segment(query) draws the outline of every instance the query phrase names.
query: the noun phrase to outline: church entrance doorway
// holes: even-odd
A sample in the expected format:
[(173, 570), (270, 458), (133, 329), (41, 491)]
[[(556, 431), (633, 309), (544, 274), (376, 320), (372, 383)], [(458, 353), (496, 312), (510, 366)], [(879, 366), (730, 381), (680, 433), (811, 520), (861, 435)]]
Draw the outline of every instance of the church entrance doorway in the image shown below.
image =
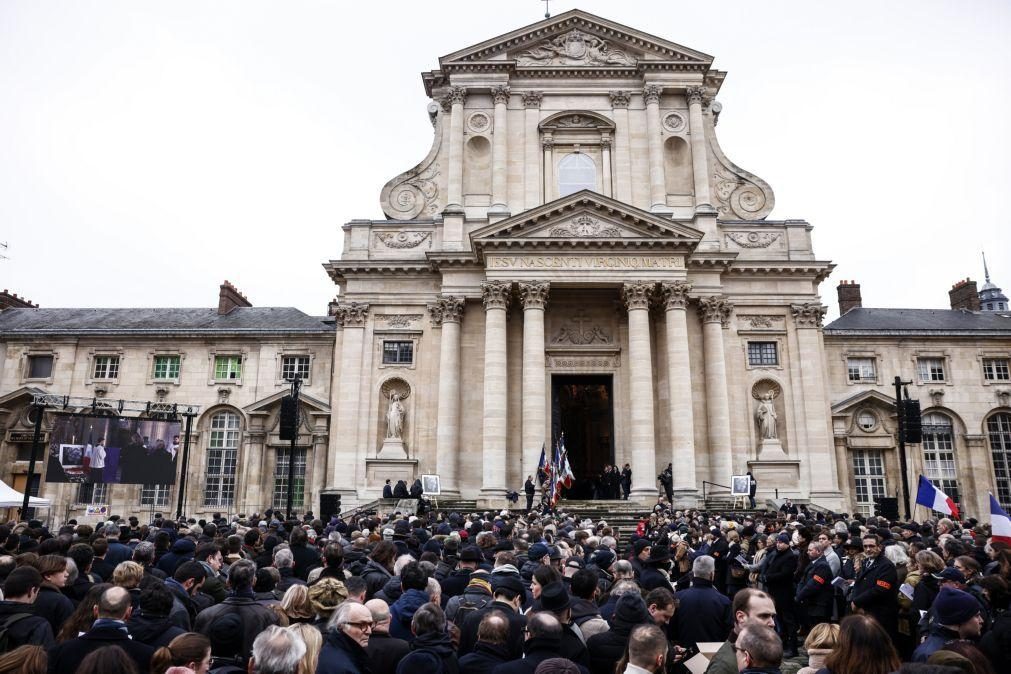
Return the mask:
[(563, 493), (565, 497), (575, 499), (587, 499), (602, 496), (594, 493), (597, 478), (606, 464), (614, 463), (613, 432), (613, 375), (552, 375), (552, 437), (557, 438), (564, 432), (569, 461), (576, 480), (570, 490)]

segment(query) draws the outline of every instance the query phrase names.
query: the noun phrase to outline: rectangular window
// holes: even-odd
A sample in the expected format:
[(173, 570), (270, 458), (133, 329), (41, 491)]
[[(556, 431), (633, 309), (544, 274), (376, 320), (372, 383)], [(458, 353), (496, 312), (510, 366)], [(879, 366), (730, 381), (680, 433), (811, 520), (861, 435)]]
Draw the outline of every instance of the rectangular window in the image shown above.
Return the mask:
[(1009, 366), (1009, 360), (1005, 358), (984, 358), (982, 362), (985, 381), (1011, 381), (1011, 366)]
[(853, 455), (853, 463), (857, 505), (859, 510), (866, 515), (872, 515), (874, 508), (874, 499), (886, 496), (884, 471), (882, 455), (880, 450), (854, 450)]
[(33, 355), (28, 357), (28, 367), (27, 378), (32, 379), (47, 379), (51, 377), (52, 373), (54, 358), (52, 355)]
[(383, 341), (383, 364), (411, 364), (413, 361), (413, 341)]
[(169, 504), (171, 485), (153, 484), (145, 484), (142, 486), (141, 499), (141, 505), (162, 506), (168, 506)]
[(119, 360), (119, 356), (110, 355), (104, 356), (94, 356), (94, 364), (93, 379), (109, 380), (118, 378)]
[(924, 473), (933, 485), (939, 488), (956, 502), (960, 502), (960, 497), (957, 481), (957, 474), (954, 456), (954, 448), (952, 428), (950, 424), (929, 424), (925, 423), (922, 427), (922, 447), (924, 463)]
[[(278, 448), (276, 452), (275, 473), (273, 495), (273, 508), (285, 508), (287, 504), (288, 488), (288, 477), (290, 448)], [(304, 498), (306, 463), (306, 448), (295, 447), (295, 465), (293, 507), (299, 511), (304, 504)]]
[(876, 382), (876, 366), (874, 358), (866, 357), (852, 357), (847, 359), (848, 380), (852, 382)]
[(79, 485), (78, 499), (78, 503), (89, 505), (108, 505), (108, 483), (83, 483)]
[(777, 342), (748, 342), (748, 362), (750, 366), (774, 366), (778, 365)]
[(918, 358), (918, 372), (920, 380), (924, 382), (938, 382), (945, 381), (944, 362), (944, 358)]
[(234, 501), (236, 481), (237, 454), (240, 434), (240, 421), (238, 415), (230, 412), (222, 412), (212, 417), (207, 456), (206, 480), (204, 500), (204, 506), (220, 507), (231, 506)]
[(154, 357), (154, 362), (153, 379), (158, 380), (173, 380), (178, 379), (180, 370), (180, 356), (176, 355), (159, 355)]
[(242, 357), (238, 355), (220, 355), (215, 357), (214, 379), (220, 381), (237, 380), (241, 378), (241, 373)]
[(305, 381), (309, 379), (310, 367), (310, 356), (300, 355), (298, 356), (283, 356), (282, 361), (282, 379), (285, 381), (293, 381), (298, 376), (301, 380)]
[[(16, 443), (16, 460), (21, 461), (30, 461), (32, 452), (32, 443)], [(35, 455), (37, 461), (42, 460), (45, 450), (45, 445), (41, 445)]]

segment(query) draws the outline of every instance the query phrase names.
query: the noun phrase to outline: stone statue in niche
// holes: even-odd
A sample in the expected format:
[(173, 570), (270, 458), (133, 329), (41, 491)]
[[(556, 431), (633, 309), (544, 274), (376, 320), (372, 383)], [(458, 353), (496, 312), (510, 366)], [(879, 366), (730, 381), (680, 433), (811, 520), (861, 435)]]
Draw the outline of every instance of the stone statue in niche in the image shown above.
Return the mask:
[(776, 399), (780, 397), (782, 390), (778, 383), (770, 379), (762, 379), (755, 383), (751, 392), (753, 397), (757, 402), (754, 414), (754, 418), (758, 432), (758, 449), (759, 459), (766, 460), (781, 460), (787, 458), (780, 437), (779, 426), (779, 413), (776, 409)]
[(395, 459), (400, 460), (408, 458), (407, 448), (404, 441), (404, 435), (407, 411), (405, 402), (411, 393), (410, 385), (401, 378), (393, 378), (383, 383), (380, 394), (388, 400), (384, 413), (381, 407), (380, 409), (386, 427), (383, 442), (377, 457), (381, 459)]
[(393, 392), (390, 397), (390, 401), (386, 416), (387, 424), (387, 429), (386, 438), (401, 439), (402, 435), (405, 409), (401, 401), (399, 393)]
[(759, 404), (756, 411), (755, 416), (759, 426), (761, 436), (763, 440), (770, 439), (778, 439), (777, 424), (778, 415), (775, 410), (774, 399), (776, 398), (771, 390), (759, 398)]

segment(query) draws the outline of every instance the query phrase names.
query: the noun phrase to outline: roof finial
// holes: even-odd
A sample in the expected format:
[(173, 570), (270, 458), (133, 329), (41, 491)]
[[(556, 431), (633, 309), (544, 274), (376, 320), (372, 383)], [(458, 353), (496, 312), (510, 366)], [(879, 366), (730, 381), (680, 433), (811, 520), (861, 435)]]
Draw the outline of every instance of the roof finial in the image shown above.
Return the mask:
[(990, 278), (989, 273), (987, 267), (985, 255), (985, 251), (981, 251), (983, 259), (984, 267), (985, 278), (985, 282), (988, 283), (990, 282)]
[(546, 19), (550, 18), (550, 6), (549, 4), (551, 0), (542, 0), (545, 4), (545, 13), (544, 18)]

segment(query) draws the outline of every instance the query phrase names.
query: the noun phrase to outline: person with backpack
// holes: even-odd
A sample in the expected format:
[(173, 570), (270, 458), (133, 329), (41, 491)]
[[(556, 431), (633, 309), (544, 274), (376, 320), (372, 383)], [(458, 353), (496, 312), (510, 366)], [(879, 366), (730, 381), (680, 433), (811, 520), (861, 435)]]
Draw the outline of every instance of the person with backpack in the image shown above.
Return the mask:
[(5, 599), (0, 602), (0, 653), (5, 653), (24, 645), (37, 645), (47, 649), (56, 644), (51, 626), (47, 620), (33, 612), (33, 606), (43, 581), (41, 574), (34, 567), (24, 566), (11, 571), (4, 584), (3, 589)]
[(462, 624), (468, 614), (486, 607), (493, 602), (491, 575), (487, 572), (478, 568), (470, 576), (470, 581), (464, 590), (462, 594), (450, 598), (446, 606), (446, 616), (449, 621), (458, 626)]

